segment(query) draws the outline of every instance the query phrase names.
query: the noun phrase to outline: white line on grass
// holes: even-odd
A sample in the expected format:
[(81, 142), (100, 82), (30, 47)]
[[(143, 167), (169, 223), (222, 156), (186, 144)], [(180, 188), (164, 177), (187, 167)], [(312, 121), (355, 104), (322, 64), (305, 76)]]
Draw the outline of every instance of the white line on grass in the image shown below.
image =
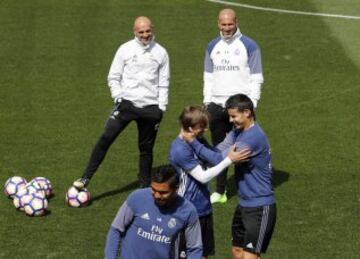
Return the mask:
[(332, 14), (320, 13), (310, 12), (298, 11), (282, 9), (281, 9), (262, 7), (251, 5), (238, 3), (225, 1), (219, 0), (207, 0), (205, 1), (228, 5), (237, 6), (245, 8), (259, 10), (271, 12), (285, 13), (301, 15), (319, 16), (336, 18), (360, 20), (360, 16), (352, 16), (336, 14)]

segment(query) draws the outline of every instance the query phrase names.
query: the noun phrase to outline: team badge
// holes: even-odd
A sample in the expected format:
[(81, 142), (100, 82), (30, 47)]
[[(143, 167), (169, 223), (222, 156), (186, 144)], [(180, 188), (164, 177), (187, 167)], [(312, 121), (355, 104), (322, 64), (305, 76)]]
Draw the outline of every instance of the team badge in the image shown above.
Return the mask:
[(168, 227), (170, 228), (174, 228), (176, 225), (176, 219), (175, 218), (171, 218), (168, 223)]
[(239, 55), (240, 54), (240, 50), (238, 49), (235, 50), (235, 55)]

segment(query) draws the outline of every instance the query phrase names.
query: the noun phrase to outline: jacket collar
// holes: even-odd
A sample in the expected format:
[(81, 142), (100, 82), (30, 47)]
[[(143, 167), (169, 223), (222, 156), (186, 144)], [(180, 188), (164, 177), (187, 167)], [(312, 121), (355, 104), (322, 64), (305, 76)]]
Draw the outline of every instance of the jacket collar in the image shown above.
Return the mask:
[(153, 35), (151, 40), (149, 44), (145, 45), (135, 36), (134, 38), (135, 42), (139, 45), (138, 46), (144, 50), (148, 50), (154, 43), (155, 37), (155, 35)]
[(233, 42), (236, 38), (237, 40), (242, 35), (239, 28), (238, 27), (236, 31), (230, 38), (226, 39), (225, 39), (221, 31), (220, 33), (221, 39), (226, 42), (229, 43)]

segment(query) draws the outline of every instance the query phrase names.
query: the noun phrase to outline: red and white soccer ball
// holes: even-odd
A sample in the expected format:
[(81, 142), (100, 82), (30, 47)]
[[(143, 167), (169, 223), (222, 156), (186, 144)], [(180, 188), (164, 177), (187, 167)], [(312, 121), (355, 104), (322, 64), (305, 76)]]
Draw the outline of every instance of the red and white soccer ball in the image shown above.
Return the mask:
[(7, 197), (12, 198), (13, 198), (16, 193), (23, 187), (27, 184), (25, 178), (18, 176), (15, 176), (8, 178), (4, 186), (4, 192)]
[(78, 189), (73, 186), (71, 187), (70, 187), (66, 193), (66, 201), (69, 206), (78, 208), (87, 206), (89, 204), (90, 200), (90, 193), (86, 188), (80, 189)]
[(25, 213), (29, 216), (40, 216), (45, 215), (48, 207), (48, 202), (45, 196), (46, 195), (42, 195), (37, 192), (36, 192), (34, 193), (33, 193), (22, 196), (21, 201), (22, 202)]
[(51, 183), (47, 178), (43, 177), (36, 177), (30, 182), (36, 182), (44, 192), (46, 196), (47, 197), (51, 197), (53, 193), (53, 191)]

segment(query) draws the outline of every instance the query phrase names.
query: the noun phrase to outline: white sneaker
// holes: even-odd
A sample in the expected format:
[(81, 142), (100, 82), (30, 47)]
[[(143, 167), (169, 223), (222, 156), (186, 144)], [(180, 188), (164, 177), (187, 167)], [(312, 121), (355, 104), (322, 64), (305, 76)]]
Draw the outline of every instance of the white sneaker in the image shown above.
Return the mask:
[(219, 193), (215, 192), (210, 196), (210, 200), (212, 204), (215, 203), (225, 203), (227, 202), (227, 198), (226, 193), (225, 191), (224, 194), (221, 194)]
[(87, 178), (81, 178), (77, 179), (77, 180), (73, 182), (73, 186), (77, 188), (77, 189), (81, 189), (85, 188), (89, 183), (91, 181)]

